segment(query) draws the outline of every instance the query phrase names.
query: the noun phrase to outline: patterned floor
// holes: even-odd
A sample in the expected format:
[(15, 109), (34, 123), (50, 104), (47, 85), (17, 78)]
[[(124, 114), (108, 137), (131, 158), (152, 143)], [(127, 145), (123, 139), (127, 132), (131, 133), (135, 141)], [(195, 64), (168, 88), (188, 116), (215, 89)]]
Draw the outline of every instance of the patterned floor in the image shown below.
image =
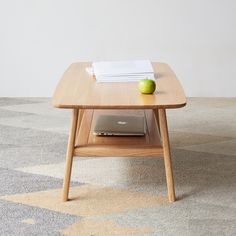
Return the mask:
[(50, 99), (42, 98), (0, 98), (0, 169), (1, 173), (0, 204), (0, 235), (51, 235), (106, 236), (140, 235), (144, 236), (165, 235), (183, 236), (188, 235), (236, 235), (236, 98), (190, 98), (186, 108), (168, 111), (168, 116), (173, 159), (175, 182), (178, 201), (171, 204), (167, 202), (165, 175), (162, 159), (150, 158), (77, 158), (74, 165), (72, 180), (71, 196), (73, 200), (65, 203), (61, 203), (61, 190), (70, 118), (70, 110), (53, 109), (50, 103)]

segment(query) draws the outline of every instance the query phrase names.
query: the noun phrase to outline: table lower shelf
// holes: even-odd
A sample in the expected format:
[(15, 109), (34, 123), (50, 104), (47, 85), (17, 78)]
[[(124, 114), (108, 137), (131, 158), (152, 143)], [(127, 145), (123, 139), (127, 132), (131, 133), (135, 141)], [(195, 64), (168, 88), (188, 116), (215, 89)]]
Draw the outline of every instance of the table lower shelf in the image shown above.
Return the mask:
[[(133, 157), (163, 157), (163, 148), (161, 142), (158, 128), (156, 122), (155, 117), (152, 110), (85, 110), (79, 131), (77, 133), (75, 143), (74, 156), (85, 156), (108, 157), (112, 156)], [(93, 129), (95, 124), (96, 118), (100, 114), (133, 115), (144, 115), (146, 123), (146, 135), (141, 137), (119, 137), (115, 136), (111, 137), (103, 136), (97, 136), (93, 135)]]

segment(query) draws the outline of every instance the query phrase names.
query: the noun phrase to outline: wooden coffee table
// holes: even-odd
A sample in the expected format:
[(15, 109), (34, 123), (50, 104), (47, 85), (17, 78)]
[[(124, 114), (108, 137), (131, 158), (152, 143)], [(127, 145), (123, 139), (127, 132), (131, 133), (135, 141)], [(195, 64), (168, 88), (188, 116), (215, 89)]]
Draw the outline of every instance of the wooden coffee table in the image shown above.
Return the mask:
[[(157, 77), (157, 88), (155, 93), (150, 95), (139, 94), (137, 82), (117, 83), (97, 83), (94, 77), (87, 74), (85, 68), (92, 65), (88, 62), (81, 62), (73, 64), (66, 70), (55, 91), (53, 98), (53, 105), (58, 108), (68, 109), (72, 109), (72, 118), (68, 144), (67, 150), (65, 176), (63, 186), (63, 202), (68, 200), (71, 173), (73, 158), (75, 156), (90, 156), (107, 157), (111, 156), (134, 157), (164, 157), (165, 168), (169, 202), (175, 201), (175, 195), (173, 175), (171, 157), (167, 121), (166, 116), (166, 109), (180, 108), (186, 105), (186, 98), (182, 88), (174, 73), (168, 65), (164, 63), (152, 63)], [(96, 117), (99, 113), (124, 114), (142, 114), (146, 117), (147, 133), (144, 137), (98, 137), (93, 135), (93, 128)]]

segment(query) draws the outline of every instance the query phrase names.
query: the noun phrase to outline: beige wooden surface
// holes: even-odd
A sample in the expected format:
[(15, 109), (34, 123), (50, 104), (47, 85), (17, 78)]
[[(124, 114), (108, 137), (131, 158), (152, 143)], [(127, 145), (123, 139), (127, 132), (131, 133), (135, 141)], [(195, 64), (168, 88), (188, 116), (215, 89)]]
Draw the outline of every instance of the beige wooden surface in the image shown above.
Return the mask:
[[(112, 156), (134, 156), (138, 157), (143, 156), (155, 156), (155, 157), (163, 155), (163, 148), (160, 139), (154, 115), (152, 110), (125, 110), (125, 114), (123, 110), (85, 110), (81, 125), (79, 132), (76, 137), (74, 155), (77, 156), (95, 156), (99, 157)], [(120, 114), (131, 115), (144, 115), (145, 117), (147, 127), (146, 128), (146, 135), (141, 137), (115, 137), (97, 136), (93, 135), (93, 129), (97, 116), (102, 113), (103, 114), (122, 115)]]
[(87, 74), (86, 70), (84, 69), (92, 64), (88, 62), (79, 62), (71, 65), (66, 71), (58, 84), (53, 97), (53, 105), (58, 108), (99, 108), (108, 109), (113, 108), (117, 109), (122, 108), (132, 108), (136, 109), (147, 108), (155, 109), (156, 108), (177, 108), (185, 106), (186, 102), (186, 98), (183, 90), (174, 73), (168, 65), (164, 63), (153, 63), (153, 67), (157, 76), (156, 84), (157, 88), (154, 94), (148, 95), (140, 94), (138, 87), (138, 82), (116, 83), (97, 83), (94, 77)]
[(163, 145), (164, 159), (165, 168), (167, 184), (168, 193), (168, 197), (170, 202), (174, 202), (175, 200), (175, 193), (174, 182), (172, 164), (171, 155), (169, 138), (168, 127), (167, 122), (166, 113), (165, 109), (160, 109), (159, 111), (155, 113), (156, 117), (157, 115), (160, 116), (156, 119), (159, 120), (160, 131)]
[(75, 140), (76, 136), (76, 131), (78, 124), (78, 109), (73, 109), (72, 112), (72, 116), (71, 125), (68, 143), (67, 150), (66, 163), (65, 170), (65, 174), (63, 184), (63, 195), (62, 197), (63, 201), (67, 201), (68, 200), (68, 196), (70, 184), (71, 173), (73, 161), (74, 153)]

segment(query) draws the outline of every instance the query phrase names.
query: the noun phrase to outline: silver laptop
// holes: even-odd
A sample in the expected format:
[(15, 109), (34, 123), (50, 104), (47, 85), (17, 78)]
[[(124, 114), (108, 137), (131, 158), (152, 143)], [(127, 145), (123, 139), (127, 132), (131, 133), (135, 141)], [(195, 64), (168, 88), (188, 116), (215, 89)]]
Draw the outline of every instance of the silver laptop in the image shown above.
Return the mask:
[(97, 118), (93, 133), (94, 135), (105, 136), (144, 136), (145, 134), (145, 121), (143, 116), (128, 116), (108, 115), (99, 115)]

